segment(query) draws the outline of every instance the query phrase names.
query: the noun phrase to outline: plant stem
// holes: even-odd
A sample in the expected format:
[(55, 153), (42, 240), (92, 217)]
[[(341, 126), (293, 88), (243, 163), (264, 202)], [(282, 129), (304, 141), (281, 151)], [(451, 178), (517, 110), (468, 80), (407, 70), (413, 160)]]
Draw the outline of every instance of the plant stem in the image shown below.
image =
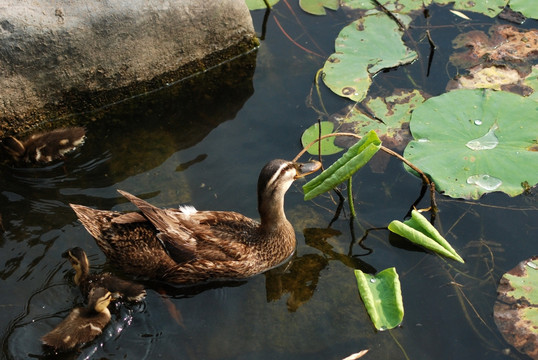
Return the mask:
[(353, 201), (352, 186), (352, 175), (348, 180), (348, 198), (351, 215), (354, 219), (356, 216), (356, 214)]

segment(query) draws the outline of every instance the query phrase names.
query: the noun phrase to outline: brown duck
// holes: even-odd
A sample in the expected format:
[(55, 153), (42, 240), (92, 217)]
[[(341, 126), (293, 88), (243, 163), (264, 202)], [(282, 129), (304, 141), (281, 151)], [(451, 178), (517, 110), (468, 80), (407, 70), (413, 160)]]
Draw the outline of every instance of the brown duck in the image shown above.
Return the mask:
[(87, 298), (91, 290), (98, 287), (105, 288), (116, 296), (132, 301), (140, 301), (145, 297), (146, 292), (143, 286), (126, 280), (121, 279), (109, 273), (90, 274), (90, 270), (89, 261), (84, 250), (79, 247), (76, 247), (63, 252), (62, 257), (67, 258), (70, 262), (75, 271), (74, 282), (80, 289), (84, 297)]
[(73, 349), (81, 344), (91, 341), (101, 333), (105, 326), (109, 323), (111, 316), (108, 306), (112, 300), (112, 296), (110, 292), (103, 288), (94, 288), (90, 293), (88, 300), (88, 305), (85, 309), (81, 307), (73, 309), (67, 317), (56, 327), (51, 331), (42, 337), (43, 344), (60, 351), (65, 351)]
[(54, 130), (49, 132), (35, 134), (22, 142), (11, 135), (3, 139), (0, 143), (4, 149), (14, 160), (30, 163), (46, 163), (63, 158), (65, 154), (75, 149), (84, 143), (85, 137), (85, 129), (81, 127), (71, 127)]
[(219, 279), (245, 278), (265, 271), (280, 264), (292, 255), (296, 247), (295, 233), (284, 212), (284, 196), (294, 180), (318, 170), (322, 166), (318, 161), (303, 164), (282, 160), (273, 160), (264, 166), (258, 180), (258, 209), (260, 216), (260, 223), (235, 212), (213, 211), (198, 211), (192, 207), (181, 207), (177, 209), (160, 209), (124, 191), (118, 191), (142, 212), (123, 213), (93, 209), (80, 205), (70, 204), (78, 217), (110, 261), (128, 273), (178, 284), (184, 284)]

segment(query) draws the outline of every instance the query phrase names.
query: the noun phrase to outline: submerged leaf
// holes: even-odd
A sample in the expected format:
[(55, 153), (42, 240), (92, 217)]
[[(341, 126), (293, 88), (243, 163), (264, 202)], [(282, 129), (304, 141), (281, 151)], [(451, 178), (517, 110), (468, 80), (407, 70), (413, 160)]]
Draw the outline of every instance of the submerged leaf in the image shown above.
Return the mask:
[(379, 13), (360, 18), (344, 28), (340, 33), (335, 42), (335, 52), (328, 59), (323, 68), (323, 81), (332, 91), (341, 96), (346, 97), (354, 101), (361, 101), (366, 95), (374, 75), (381, 70), (409, 63), (417, 58), (417, 54), (405, 46), (401, 38), (403, 34), (397, 23), (383, 13)]
[(339, 159), (319, 175), (304, 185), (303, 184), (304, 199), (309, 200), (323, 193), (332, 189), (342, 182), (350, 178), (354, 173), (368, 162), (371, 158), (381, 147), (381, 142), (374, 131), (371, 131), (353, 146)]
[[(305, 147), (320, 136), (326, 135), (332, 133), (334, 128), (333, 123), (327, 121), (323, 121), (318, 125), (317, 123), (308, 128), (302, 135), (301, 140), (303, 147)], [(335, 145), (335, 137), (330, 137), (320, 141), (321, 155), (329, 155), (337, 153), (342, 151), (343, 149)], [(308, 153), (315, 155), (319, 155), (319, 148), (316, 144), (308, 149)], [(320, 130), (320, 125), (321, 127), (321, 133)]]
[(394, 328), (402, 322), (404, 314), (404, 310), (400, 284), (398, 275), (395, 268), (393, 267), (384, 270), (375, 275), (366, 274), (360, 270), (354, 270), (357, 281), (359, 292), (368, 313), (376, 329), (381, 331)]
[(389, 230), (401, 236), (406, 238), (412, 242), (423, 247), (460, 262), (464, 264), (464, 261), (446, 240), (440, 234), (426, 218), (416, 210), (412, 210), (412, 218), (404, 222), (403, 223), (397, 220), (392, 221), (388, 226)]
[(506, 341), (511, 344), (521, 352), (526, 354), (534, 359), (538, 359), (538, 255), (522, 262), (502, 276), (497, 290), (498, 292), (497, 300), (494, 306), (494, 319), (496, 324)]
[(410, 127), (414, 140), (409, 143), (404, 152), (404, 157), (430, 176), (435, 183), (438, 190), (451, 197), (477, 199), (483, 194), (495, 191), (502, 191), (513, 197), (524, 192), (523, 182), (533, 186), (538, 182), (538, 142), (537, 101), (507, 92), (499, 92), (488, 90), (456, 90), (427, 100), (413, 112)]

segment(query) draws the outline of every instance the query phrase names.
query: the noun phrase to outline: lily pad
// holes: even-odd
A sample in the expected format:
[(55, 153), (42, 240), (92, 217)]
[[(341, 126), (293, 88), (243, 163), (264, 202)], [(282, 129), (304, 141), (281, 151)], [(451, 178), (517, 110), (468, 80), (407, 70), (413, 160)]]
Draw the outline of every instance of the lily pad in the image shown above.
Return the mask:
[(376, 329), (381, 331), (394, 328), (402, 322), (404, 314), (404, 310), (400, 284), (398, 275), (395, 268), (393, 267), (384, 270), (375, 275), (366, 274), (360, 270), (354, 270), (359, 290), (360, 295), (365, 305), (367, 311)]
[(508, 3), (508, 0), (496, 0), (480, 1), (458, 0), (434, 0), (434, 2), (441, 5), (453, 3), (453, 8), (455, 9), (475, 12), (483, 14), (490, 17), (494, 17), (498, 15)]
[(509, 4), (511, 9), (515, 11), (521, 12), (524, 16), (531, 18), (537, 19), (538, 17), (538, 7), (535, 0), (510, 0)]
[[(267, 6), (263, 0), (245, 0), (246, 3), (249, 10), (255, 10), (266, 9)], [(268, 0), (269, 5), (272, 6), (279, 2), (279, 0)]]
[(537, 101), (507, 92), (497, 92), (489, 90), (462, 90), (454, 91), (429, 99), (414, 111), (410, 124), (411, 133), (415, 139), (409, 143), (404, 152), (405, 158), (429, 175), (435, 183), (438, 190), (451, 197), (477, 199), (483, 194), (495, 191), (502, 191), (513, 197), (525, 191), (522, 182), (534, 186), (538, 181), (538, 140)]
[(381, 142), (374, 131), (371, 131), (358, 142), (354, 145), (334, 163), (326, 170), (303, 186), (304, 200), (309, 200), (319, 195), (332, 189), (344, 181), (348, 179), (358, 170), (368, 162), (371, 158), (381, 147)]
[(300, 7), (306, 12), (315, 15), (325, 15), (326, 13), (325, 7), (332, 10), (337, 10), (339, 7), (339, 0), (300, 0), (299, 3)]
[[(374, 117), (366, 115), (357, 109), (354, 105), (350, 105), (337, 113), (332, 115), (329, 119), (340, 132), (350, 132), (363, 136), (373, 129), (377, 134), (385, 146), (394, 149), (403, 149), (411, 139), (409, 131), (409, 123), (413, 110), (424, 102), (425, 98), (423, 94), (418, 90), (409, 91), (405, 90), (396, 90), (393, 95), (386, 97), (368, 98), (363, 103), (364, 107), (369, 110)], [(335, 140), (335, 144), (338, 146), (350, 147), (356, 141), (352, 138), (346, 137), (342, 137)]]
[(383, 69), (409, 63), (417, 58), (417, 54), (405, 46), (401, 38), (402, 34), (395, 22), (383, 13), (366, 16), (343, 28), (335, 42), (335, 52), (328, 59), (323, 68), (323, 81), (332, 91), (341, 96), (346, 97), (354, 101), (361, 101), (366, 95), (372, 81), (371, 77)]
[[(332, 133), (335, 125), (331, 122), (325, 121), (320, 123), (320, 125), (317, 123), (308, 128), (303, 134), (301, 140), (303, 147), (305, 147), (313, 141), (317, 139), (321, 135), (326, 135)], [(339, 147), (334, 144), (336, 138), (330, 137), (320, 141), (320, 148), (316, 144), (308, 149), (308, 153), (315, 155), (319, 155), (319, 151), (321, 148), (321, 155), (329, 155), (337, 153), (342, 151), (344, 149)], [(321, 125), (321, 133), (319, 131)]]
[(504, 64), (505, 66), (515, 68), (527, 73), (530, 71), (531, 63), (538, 58), (538, 54), (536, 50), (538, 47), (538, 30), (534, 29), (524, 30), (511, 25), (495, 25), (490, 28), (489, 35), (481, 31), (475, 30), (458, 35), (453, 41), (453, 45), (455, 49), (463, 49), (466, 51), (455, 53), (450, 56), (450, 61), (456, 66), (464, 68), (469, 68), (479, 64)]
[(397, 220), (391, 222), (388, 227), (389, 230), (401, 236), (406, 238), (412, 242), (446, 257), (453, 259), (464, 264), (464, 261), (448, 242), (433, 226), (424, 216), (417, 211), (413, 209), (411, 218), (403, 223)]
[(514, 268), (503, 275), (497, 290), (498, 292), (497, 300), (494, 306), (494, 319), (496, 324), (506, 341), (512, 345), (521, 352), (526, 354), (534, 359), (538, 359), (538, 255), (531, 258), (520, 263)]
[[(433, 0), (403, 0), (393, 1), (395, 0), (385, 1), (381, 0), (380, 3), (389, 11), (396, 13), (407, 14), (411, 12), (423, 9), (423, 7), (429, 5)], [(342, 6), (348, 7), (350, 9), (356, 9), (367, 10), (376, 9), (377, 5), (373, 1), (369, 0), (342, 0)]]

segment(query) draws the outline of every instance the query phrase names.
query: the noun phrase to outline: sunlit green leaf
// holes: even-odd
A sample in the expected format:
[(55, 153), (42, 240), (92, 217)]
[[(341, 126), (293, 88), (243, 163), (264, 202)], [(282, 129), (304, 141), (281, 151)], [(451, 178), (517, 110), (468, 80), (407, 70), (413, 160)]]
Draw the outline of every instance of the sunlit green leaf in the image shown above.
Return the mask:
[[(246, 3), (249, 10), (253, 10), (266, 9), (267, 6), (263, 0), (245, 0)], [(279, 2), (279, 0), (268, 0), (269, 5), (272, 6)]]
[(538, 5), (536, 1), (537, 0), (510, 0), (509, 4), (511, 9), (515, 11), (521, 12), (524, 16), (531, 18), (537, 19), (538, 17)]
[[(303, 147), (305, 147), (320, 136), (320, 126), (316, 123), (307, 129), (303, 134), (301, 140)], [(335, 140), (334, 136), (320, 141), (321, 153), (323, 155), (329, 155), (337, 153), (342, 151), (343, 149), (333, 144)], [(335, 125), (331, 122), (325, 121), (320, 123), (321, 127), (321, 135), (326, 135), (332, 133)], [(308, 153), (315, 155), (319, 154), (319, 149), (317, 144), (308, 149)]]
[[(429, 5), (433, 0), (400, 0), (396, 1), (392, 0), (388, 1), (382, 0), (379, 2), (389, 11), (397, 13), (401, 13), (405, 14), (414, 11), (423, 9), (425, 5)], [(365, 10), (376, 9), (377, 5), (373, 1), (369, 0), (342, 0), (342, 6), (345, 6), (351, 9), (360, 9)]]
[(496, 324), (506, 341), (523, 353), (534, 359), (538, 358), (538, 256), (535, 256), (520, 263), (514, 268), (504, 274), (500, 281), (497, 291), (498, 295), (494, 308), (494, 319)]
[(335, 52), (328, 59), (323, 68), (323, 81), (332, 91), (341, 96), (346, 97), (354, 101), (361, 101), (366, 95), (372, 81), (371, 77), (381, 70), (409, 63), (417, 58), (417, 54), (405, 46), (401, 39), (402, 31), (398, 28), (398, 24), (382, 12), (361, 18), (346, 26), (340, 33), (335, 42)]
[(360, 270), (354, 270), (357, 281), (359, 292), (368, 313), (376, 329), (381, 330), (391, 329), (397, 326), (402, 322), (404, 314), (404, 310), (400, 284), (398, 275), (395, 268), (393, 267), (384, 270), (375, 275), (366, 274)]
[(319, 175), (304, 185), (303, 184), (304, 199), (309, 200), (319, 195), (332, 189), (342, 182), (350, 178), (354, 173), (368, 162), (371, 158), (381, 147), (381, 142), (374, 130), (370, 132), (354, 145), (333, 164)]
[(326, 13), (325, 7), (332, 10), (337, 10), (339, 7), (339, 0), (300, 0), (299, 2), (300, 6), (304, 11), (314, 15), (325, 15)]
[(482, 194), (500, 190), (514, 197), (525, 190), (524, 183), (531, 187), (538, 183), (538, 141), (537, 101), (507, 92), (486, 90), (455, 90), (428, 100), (413, 112), (410, 127), (414, 140), (409, 143), (404, 152), (405, 158), (431, 177), (435, 183), (438, 190), (451, 197), (478, 199)]
[(501, 12), (508, 2), (508, 0), (496, 0), (480, 1), (458, 0), (434, 0), (435, 3), (440, 4), (453, 4), (453, 8), (458, 10), (462, 10), (475, 12), (480, 13), (490, 17), (495, 17)]
[(412, 210), (412, 218), (404, 222), (403, 223), (397, 220), (392, 221), (388, 226), (389, 230), (401, 236), (406, 238), (412, 242), (423, 247), (460, 262), (464, 264), (463, 260), (446, 240), (440, 234), (426, 218), (416, 210)]

